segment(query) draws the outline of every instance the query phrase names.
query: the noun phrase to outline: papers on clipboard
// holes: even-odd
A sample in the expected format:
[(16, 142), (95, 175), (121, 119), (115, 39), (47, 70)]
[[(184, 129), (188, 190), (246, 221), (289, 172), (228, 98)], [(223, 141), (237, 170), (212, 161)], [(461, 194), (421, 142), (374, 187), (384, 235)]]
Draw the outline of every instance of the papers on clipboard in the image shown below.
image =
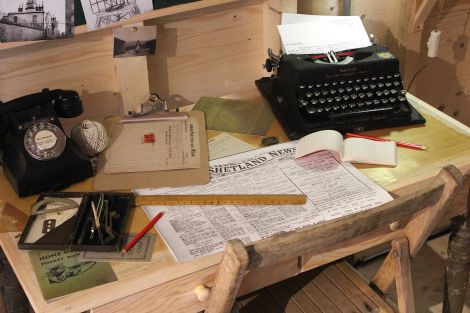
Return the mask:
[[(185, 122), (187, 126), (191, 124), (197, 125), (197, 131), (193, 127), (194, 136), (192, 136), (195, 145), (196, 139), (199, 143), (199, 159), (197, 166), (192, 167), (188, 166), (185, 168), (176, 168), (170, 165), (167, 167), (172, 167), (165, 170), (150, 170), (138, 172), (124, 172), (108, 174), (104, 171), (107, 160), (107, 154), (101, 153), (98, 165), (97, 174), (94, 180), (94, 188), (98, 190), (118, 190), (138, 188), (149, 188), (170, 187), (196, 185), (207, 184), (210, 179), (209, 173), (207, 139), (205, 129), (204, 113), (199, 111), (187, 112), (189, 118), (185, 120), (178, 120), (177, 122), (181, 123)], [(116, 122), (109, 127), (108, 133), (111, 134), (111, 144), (113, 144), (114, 137), (113, 136), (115, 130), (119, 131), (123, 124)], [(144, 137), (145, 134), (141, 134), (140, 140), (152, 140), (151, 136)], [(126, 125), (139, 124), (137, 123), (124, 123)], [(168, 166), (163, 163), (163, 167)]]
[(316, 54), (325, 53), (331, 51), (335, 52), (339, 51), (366, 47), (371, 45), (370, 40), (359, 16), (326, 16), (283, 13), (282, 18), (282, 25), (278, 25), (278, 29), (282, 40), (283, 52), (287, 54)]
[(122, 124), (113, 128), (110, 134), (112, 144), (106, 152), (107, 161), (103, 171), (107, 174), (121, 173), (128, 172), (139, 172), (193, 168), (198, 168), (200, 165), (200, 159), (199, 126), (196, 118), (193, 117), (182, 120), (177, 119), (173, 120), (152, 120)]

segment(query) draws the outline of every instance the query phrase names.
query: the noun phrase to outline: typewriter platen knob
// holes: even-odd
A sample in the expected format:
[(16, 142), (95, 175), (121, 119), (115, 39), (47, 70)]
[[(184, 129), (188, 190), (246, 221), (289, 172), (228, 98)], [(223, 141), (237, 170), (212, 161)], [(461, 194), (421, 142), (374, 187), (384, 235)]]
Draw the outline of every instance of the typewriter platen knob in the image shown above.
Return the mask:
[(263, 64), (263, 68), (265, 68), (267, 72), (272, 72), (274, 66), (273, 66), (272, 62), (268, 57), (265, 62), (265, 64)]
[(271, 48), (268, 48), (267, 54), (268, 52), (268, 57), (263, 65), (263, 69), (264, 68), (268, 71), (266, 72), (271, 72), (276, 68), (279, 66), (280, 56), (278, 56), (273, 53)]

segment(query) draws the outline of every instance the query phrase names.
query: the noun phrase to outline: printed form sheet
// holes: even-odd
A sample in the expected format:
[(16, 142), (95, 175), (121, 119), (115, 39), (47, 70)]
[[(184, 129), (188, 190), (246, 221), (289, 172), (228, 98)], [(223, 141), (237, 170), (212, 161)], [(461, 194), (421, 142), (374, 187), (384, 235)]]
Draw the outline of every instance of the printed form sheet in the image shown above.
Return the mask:
[(338, 156), (329, 151), (323, 151), (294, 161), (295, 141), (246, 152), (210, 162), (211, 182), (207, 185), (173, 188), (147, 189), (135, 190), (139, 195), (160, 194), (304, 194), (308, 197), (307, 205), (273, 206), (146, 206), (145, 210), (150, 219), (162, 210), (166, 212), (157, 225), (158, 230), (177, 260), (181, 262), (222, 251), (227, 240), (240, 238), (245, 244), (262, 239), (283, 231), (289, 231), (330, 220), (375, 207), (393, 199), (385, 190), (371, 181), (349, 163), (341, 162)]

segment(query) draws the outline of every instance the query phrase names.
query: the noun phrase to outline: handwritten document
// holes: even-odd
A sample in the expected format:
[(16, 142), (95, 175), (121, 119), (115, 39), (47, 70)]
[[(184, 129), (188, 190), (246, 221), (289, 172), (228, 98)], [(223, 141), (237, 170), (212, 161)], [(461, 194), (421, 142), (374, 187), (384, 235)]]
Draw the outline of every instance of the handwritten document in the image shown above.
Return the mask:
[(192, 117), (185, 120), (155, 121), (151, 121), (116, 124), (111, 130), (110, 135), (112, 144), (106, 153), (106, 163), (103, 171), (107, 174), (129, 172), (140, 172), (189, 168), (198, 168), (200, 165), (200, 158), (199, 127), (196, 118)]
[(211, 182), (207, 185), (175, 188), (147, 189), (135, 190), (139, 194), (300, 194), (305, 194), (308, 199), (306, 205), (278, 206), (149, 206), (144, 208), (150, 219), (160, 211), (165, 211), (165, 214), (157, 225), (157, 229), (178, 261), (185, 261), (222, 251), (226, 241), (239, 237), (245, 244), (256, 241), (283, 231), (289, 231), (330, 220), (372, 208), (392, 200), (391, 195), (371, 181), (349, 163), (344, 163), (332, 152), (324, 151), (294, 161), (295, 141), (241, 153), (234, 156), (210, 161)]
[(284, 52), (288, 54), (318, 54), (332, 51), (336, 52), (351, 49), (366, 47), (371, 45), (369, 38), (359, 16), (329, 16), (307, 15), (291, 15), (282, 16), (282, 25), (278, 25), (278, 29), (281, 37)]

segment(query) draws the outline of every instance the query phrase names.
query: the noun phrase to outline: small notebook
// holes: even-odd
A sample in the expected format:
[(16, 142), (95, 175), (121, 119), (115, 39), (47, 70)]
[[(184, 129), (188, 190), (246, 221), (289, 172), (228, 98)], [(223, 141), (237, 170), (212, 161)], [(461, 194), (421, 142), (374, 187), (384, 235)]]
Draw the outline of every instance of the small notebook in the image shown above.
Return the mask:
[(358, 163), (375, 164), (393, 166), (397, 165), (396, 143), (392, 141), (376, 141), (360, 138), (350, 138), (344, 139), (340, 132), (332, 130), (323, 130), (308, 135), (300, 139), (297, 144), (295, 157), (296, 159), (315, 152), (323, 150), (330, 150), (338, 153), (342, 161), (354, 163)]

